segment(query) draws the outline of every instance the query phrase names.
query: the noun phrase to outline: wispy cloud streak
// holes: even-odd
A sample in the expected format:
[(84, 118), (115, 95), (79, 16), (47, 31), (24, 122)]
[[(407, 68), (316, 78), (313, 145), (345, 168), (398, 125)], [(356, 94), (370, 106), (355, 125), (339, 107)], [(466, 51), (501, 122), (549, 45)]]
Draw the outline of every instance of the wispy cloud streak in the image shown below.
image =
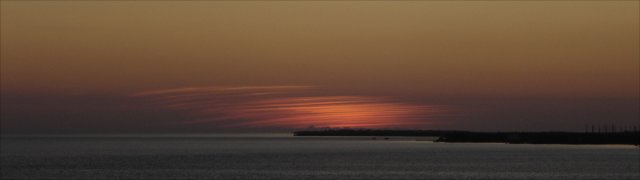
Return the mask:
[(363, 96), (315, 96), (302, 94), (299, 92), (312, 88), (311, 86), (252, 86), (250, 87), (195, 87), (142, 92), (131, 95), (137, 98), (146, 98), (154, 105), (185, 112), (197, 117), (198, 119), (178, 122), (183, 125), (208, 125), (223, 128), (302, 128), (311, 126), (320, 127), (384, 128), (423, 128), (433, 124), (438, 123), (437, 116), (447, 111), (446, 106), (413, 104), (400, 102), (391, 98)]

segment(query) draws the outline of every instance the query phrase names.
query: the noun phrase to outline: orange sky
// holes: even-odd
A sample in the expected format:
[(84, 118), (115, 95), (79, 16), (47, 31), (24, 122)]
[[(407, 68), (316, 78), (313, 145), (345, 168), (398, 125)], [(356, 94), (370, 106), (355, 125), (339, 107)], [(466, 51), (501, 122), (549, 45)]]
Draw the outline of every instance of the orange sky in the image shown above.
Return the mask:
[[(299, 123), (288, 121), (287, 127), (309, 124), (330, 125), (327, 119), (345, 118), (337, 126), (355, 123), (394, 127), (390, 119), (395, 119), (395, 125), (418, 123), (422, 128), (440, 123), (456, 129), (464, 121), (470, 128), (483, 126), (483, 120), (517, 129), (522, 123), (507, 124), (507, 119), (520, 118), (517, 114), (530, 114), (541, 123), (550, 119), (567, 119), (563, 127), (581, 126), (585, 123), (615, 121), (629, 124), (638, 120), (637, 100), (640, 94), (640, 1), (460, 1), (428, 1), (244, 1), (240, 2), (220, 1), (2, 1), (0, 14), (1, 88), (3, 95), (3, 123), (15, 121), (15, 127), (28, 127), (30, 120), (20, 125), (18, 121), (37, 118), (19, 113), (43, 108), (42, 113), (66, 118), (68, 109), (50, 111), (38, 105), (53, 103), (81, 112), (88, 99), (116, 96), (131, 99), (116, 103), (103, 111), (119, 110), (126, 101), (135, 101), (147, 96), (139, 94), (162, 90), (195, 91), (221, 88), (306, 87), (303, 93), (295, 90), (285, 92), (263, 91), (253, 93), (276, 93), (278, 98), (232, 99), (227, 101), (260, 104), (266, 108), (268, 103), (297, 104), (304, 96), (320, 102), (357, 99), (363, 102), (300, 109), (289, 107), (262, 114), (243, 108), (210, 114), (192, 113), (202, 109), (177, 110), (160, 104), (152, 104), (157, 111), (172, 111), (167, 117), (185, 118), (184, 123), (216, 118), (257, 119), (244, 124), (252, 126), (280, 120), (255, 115), (273, 117), (289, 114), (286, 118), (305, 119), (315, 123)], [(374, 120), (378, 113), (399, 110), (413, 110)], [(448, 107), (446, 117), (459, 119), (447, 121), (442, 113), (436, 113), (441, 119), (433, 118), (433, 112), (446, 112), (441, 107)], [(552, 101), (565, 108), (561, 112), (547, 108)], [(339, 112), (346, 112), (371, 121), (361, 122)], [(530, 104), (522, 103), (521, 99), (548, 99)], [(506, 115), (500, 115), (501, 108), (518, 108)], [(485, 109), (481, 102), (499, 104)], [(477, 98), (473, 100), (447, 100), (447, 98)], [(581, 106), (575, 98), (582, 99), (590, 105)], [(137, 114), (129, 119), (154, 116)], [(142, 124), (132, 125), (122, 122), (133, 130)], [(530, 124), (526, 128), (546, 125)], [(44, 96), (67, 98), (36, 98)], [(94, 119), (108, 119), (106, 115)], [(585, 114), (594, 113), (584, 120)]]
[(2, 88), (7, 91), (80, 92), (132, 92), (152, 89), (175, 88), (184, 86), (293, 84), (333, 87), (339, 91), (370, 91), (390, 93), (418, 93), (468, 95), (513, 95), (600, 96), (638, 96), (639, 38), (638, 1), (532, 2), (443, 2), (437, 1), (369, 2), (365, 1), (331, 2), (316, 1), (310, 2), (187, 2), (165, 1), (137, 2), (133, 1), (97, 2), (53, 1), (39, 2), (2, 1)]

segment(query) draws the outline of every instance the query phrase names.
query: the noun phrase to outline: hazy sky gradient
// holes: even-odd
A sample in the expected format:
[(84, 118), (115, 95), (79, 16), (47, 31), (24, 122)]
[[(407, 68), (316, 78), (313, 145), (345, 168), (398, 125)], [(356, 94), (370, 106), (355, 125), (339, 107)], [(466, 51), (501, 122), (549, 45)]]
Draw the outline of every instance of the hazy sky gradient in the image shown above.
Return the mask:
[[(186, 122), (205, 117), (216, 121), (230, 115), (207, 115), (172, 109), (156, 104), (148, 104), (134, 94), (160, 90), (190, 88), (299, 86), (313, 87), (300, 92), (287, 92), (274, 97), (280, 103), (294, 103), (300, 97), (314, 97), (318, 102), (341, 96), (343, 101), (357, 99), (367, 107), (407, 108), (448, 107), (447, 113), (433, 118), (432, 114), (414, 112), (398, 115), (397, 124), (425, 117), (419, 128), (437, 128), (491, 130), (509, 129), (516, 130), (580, 130), (586, 123), (633, 125), (639, 120), (640, 72), (640, 2), (636, 1), (464, 1), (454, 2), (432, 1), (348, 1), (344, 2), (326, 1), (251, 1), (239, 2), (217, 1), (111, 1), (107, 2), (49, 1), (1, 1), (1, 78), (3, 131), (20, 132), (177, 132), (233, 130), (222, 125), (159, 127), (151, 122)], [(259, 117), (254, 113), (239, 118), (246, 121), (271, 119), (272, 113)], [(317, 116), (289, 116), (314, 123)], [(258, 98), (241, 102), (261, 103), (272, 102)], [(379, 120), (390, 127), (395, 127), (392, 120)], [(294, 120), (283, 128), (291, 128)], [(41, 124), (62, 124), (54, 127)], [(106, 99), (113, 103), (99, 103)]]

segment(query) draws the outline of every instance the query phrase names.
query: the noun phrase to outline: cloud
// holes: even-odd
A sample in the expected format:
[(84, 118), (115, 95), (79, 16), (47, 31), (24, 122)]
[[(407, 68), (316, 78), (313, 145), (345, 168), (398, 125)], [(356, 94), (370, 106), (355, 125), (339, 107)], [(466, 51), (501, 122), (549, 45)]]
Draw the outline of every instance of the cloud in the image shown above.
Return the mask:
[(140, 92), (138, 93), (132, 94), (132, 96), (148, 96), (159, 95), (163, 96), (170, 95), (176, 95), (180, 94), (184, 95), (193, 94), (207, 94), (216, 93), (220, 94), (231, 93), (239, 93), (255, 91), (280, 91), (306, 89), (314, 87), (312, 86), (295, 86), (289, 85), (291, 86), (248, 86), (226, 87), (190, 87), (170, 89), (157, 90)]
[(356, 96), (319, 96), (306, 93), (313, 86), (245, 86), (241, 87), (195, 87), (171, 89), (148, 91), (133, 94), (132, 97), (143, 98), (153, 105), (173, 110), (183, 111), (197, 118), (178, 122), (181, 125), (201, 125), (222, 128), (302, 128), (310, 126), (321, 127), (383, 128), (423, 128), (433, 124), (440, 123), (435, 116), (447, 111), (446, 106), (403, 103), (388, 97)]

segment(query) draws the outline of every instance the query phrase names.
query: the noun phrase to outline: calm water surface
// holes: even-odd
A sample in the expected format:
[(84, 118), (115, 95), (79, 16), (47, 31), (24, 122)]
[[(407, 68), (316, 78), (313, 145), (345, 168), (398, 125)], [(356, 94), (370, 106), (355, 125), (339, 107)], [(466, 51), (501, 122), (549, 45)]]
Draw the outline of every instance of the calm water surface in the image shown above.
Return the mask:
[(169, 135), (145, 136), (123, 135), (119, 136), (6, 136), (1, 138), (0, 154), (1, 179), (368, 179), (546, 179), (640, 179), (640, 148), (632, 146), (612, 145), (528, 145), (457, 143), (433, 143), (429, 141), (417, 141), (413, 138), (393, 138), (389, 140), (373, 140), (369, 137), (291, 137), (287, 135)]

